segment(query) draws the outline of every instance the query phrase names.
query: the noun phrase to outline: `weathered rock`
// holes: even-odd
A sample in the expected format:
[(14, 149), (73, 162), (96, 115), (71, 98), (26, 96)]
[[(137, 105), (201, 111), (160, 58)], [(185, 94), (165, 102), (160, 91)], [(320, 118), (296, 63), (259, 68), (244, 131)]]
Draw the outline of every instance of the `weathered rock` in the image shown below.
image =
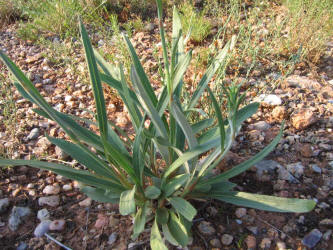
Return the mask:
[(51, 221), (49, 220), (44, 220), (42, 221), (41, 221), (35, 229), (34, 231), (34, 235), (37, 237), (41, 237), (46, 233), (49, 231), (49, 226), (51, 223)]
[(272, 111), (271, 115), (274, 120), (281, 121), (285, 119), (287, 114), (287, 111), (285, 107), (283, 106), (276, 106)]
[(62, 187), (64, 191), (68, 191), (72, 190), (72, 185), (68, 184), (64, 184), (66, 185), (62, 185), (64, 186)]
[(198, 226), (198, 230), (204, 235), (209, 236), (213, 235), (215, 232), (216, 231), (214, 227), (212, 227), (210, 222), (204, 221), (202, 221)]
[(221, 238), (221, 240), (222, 244), (227, 246), (231, 244), (233, 240), (233, 236), (229, 234), (223, 234)]
[(283, 180), (289, 181), (291, 183), (298, 183), (298, 180), (283, 167), (279, 167), (281, 168), (278, 168), (277, 173), (278, 171), (278, 179)]
[(280, 241), (276, 243), (277, 249), (280, 250), (286, 250), (286, 244), (283, 242)]
[(235, 212), (235, 214), (237, 218), (241, 218), (245, 216), (247, 212), (246, 208), (237, 208)]
[(0, 213), (2, 213), (6, 211), (9, 205), (9, 199), (7, 198), (3, 198), (5, 199), (1, 199), (0, 202)]
[(297, 163), (290, 164), (286, 166), (287, 170), (297, 178), (300, 178), (304, 173), (304, 167), (301, 162), (297, 162)]
[(332, 230), (327, 230), (323, 235), (323, 239), (326, 241), (330, 240), (332, 234)]
[(54, 196), (40, 197), (38, 201), (38, 202), (40, 206), (47, 205), (53, 207), (55, 207), (59, 205), (60, 201), (60, 199), (58, 195), (52, 195)]
[(37, 128), (33, 128), (35, 129), (32, 129), (27, 137), (28, 140), (32, 140), (38, 138), (39, 134), (39, 129)]
[(324, 219), (319, 222), (319, 225), (324, 226), (333, 226), (333, 220), (328, 218)]
[(95, 223), (95, 228), (99, 229), (104, 227), (108, 225), (109, 220), (106, 216), (102, 214), (98, 214), (98, 218)]
[(48, 185), (43, 189), (43, 193), (46, 194), (51, 195), (55, 195), (59, 193), (60, 192), (60, 188), (58, 184), (56, 185)]
[(306, 235), (305, 236), (302, 241), (302, 244), (307, 247), (312, 248), (317, 245), (317, 244), (320, 240), (322, 238), (322, 234), (318, 229), (314, 229)]
[(263, 249), (270, 249), (271, 245), (271, 239), (269, 238), (263, 238), (260, 244), (260, 248)]
[(280, 97), (276, 95), (272, 94), (263, 94), (259, 96), (259, 100), (264, 104), (266, 105), (273, 106), (281, 105), (282, 103), (282, 101)]
[(153, 32), (155, 28), (155, 25), (152, 23), (148, 23), (144, 28), (144, 30), (149, 32)]
[(256, 247), (256, 238), (254, 236), (250, 235), (248, 235), (245, 240), (245, 242), (247, 246), (248, 249), (255, 249)]
[(303, 108), (296, 111), (296, 112), (292, 114), (291, 118), (291, 122), (294, 128), (301, 130), (306, 128), (315, 123), (318, 119), (316, 115), (309, 109)]
[(39, 210), (37, 214), (37, 217), (40, 221), (47, 220), (50, 218), (50, 215), (47, 209), (45, 208), (40, 210)]
[[(256, 169), (256, 176), (259, 181), (269, 181), (271, 176), (274, 174), (275, 169), (284, 168), (278, 162), (271, 160), (263, 160), (259, 162), (253, 167)], [(267, 175), (267, 179), (266, 177)]]
[(66, 222), (65, 221), (64, 219), (58, 219), (60, 220), (55, 220), (51, 222), (49, 226), (49, 230), (54, 231), (62, 231), (65, 227)]
[(271, 127), (267, 122), (263, 121), (259, 121), (253, 124), (249, 125), (249, 129), (255, 130), (264, 131), (270, 128)]
[(107, 244), (108, 243), (110, 245), (114, 244), (116, 242), (118, 235), (116, 232), (114, 232), (109, 236)]
[(12, 231), (16, 231), (21, 223), (23, 218), (29, 215), (31, 212), (30, 208), (26, 207), (18, 207), (14, 206), (11, 212), (10, 217), (8, 223), (9, 227)]
[(85, 207), (89, 207), (91, 205), (92, 201), (92, 199), (88, 197), (89, 198), (87, 198), (84, 200), (80, 202), (79, 203), (80, 206)]
[(24, 250), (28, 249), (28, 245), (24, 242), (21, 242), (17, 248), (16, 250)]
[(220, 241), (216, 238), (215, 238), (211, 240), (210, 241), (210, 245), (213, 247), (217, 248), (221, 248), (221, 246), (222, 246)]
[(299, 145), (298, 144), (297, 149), (303, 157), (309, 158), (313, 156), (313, 150), (311, 144), (306, 143), (304, 144)]
[(55, 148), (55, 153), (58, 159), (65, 160), (67, 160), (69, 157), (70, 156), (59, 147), (57, 145)]
[(311, 166), (312, 171), (316, 173), (321, 174), (322, 170), (318, 165), (314, 164), (312, 165)]
[(296, 75), (292, 75), (287, 78), (286, 77), (286, 82), (289, 87), (294, 87), (306, 89), (316, 90), (320, 90), (321, 88), (321, 84), (318, 82), (314, 80), (308, 78), (308, 77)]

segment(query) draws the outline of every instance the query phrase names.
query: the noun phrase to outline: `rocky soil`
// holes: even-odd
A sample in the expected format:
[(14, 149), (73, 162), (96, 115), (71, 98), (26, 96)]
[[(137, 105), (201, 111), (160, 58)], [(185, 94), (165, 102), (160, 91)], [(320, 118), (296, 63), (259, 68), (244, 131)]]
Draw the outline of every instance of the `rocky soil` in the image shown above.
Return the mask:
[[(333, 249), (332, 231), (333, 227), (333, 71), (333, 43), (329, 43), (326, 54), (317, 68), (310, 68), (304, 64), (297, 67), (295, 71), (276, 88), (269, 85), (272, 79), (280, 76), (274, 72), (264, 74), (257, 74), (249, 79), (246, 85), (251, 87), (247, 95), (261, 101), (260, 111), (247, 121), (229, 155), (220, 165), (218, 171), (223, 171), (253, 155), (270, 142), (278, 132), (282, 121), (287, 120), (283, 138), (276, 149), (264, 160), (242, 175), (232, 180), (238, 184), (237, 190), (281, 196), (313, 199), (317, 201), (317, 207), (311, 212), (306, 214), (272, 213), (232, 206), (221, 202), (211, 201), (206, 203), (194, 202), (198, 212), (193, 228), (193, 240), (189, 249), (325, 249)], [(132, 224), (131, 218), (120, 216), (117, 205), (99, 203), (92, 201), (79, 192), (78, 183), (52, 173), (21, 166), (0, 171), (0, 249), (62, 249), (51, 237), (71, 249), (146, 249), (149, 245), (149, 237), (146, 233), (135, 242), (130, 239)], [(75, 64), (79, 72), (75, 72), (68, 66), (57, 69), (45, 55), (46, 51), (34, 44), (20, 40), (15, 35), (15, 25), (0, 31), (0, 49), (7, 53), (27, 74), (48, 102), (60, 111), (92, 119), (87, 109), (93, 111), (93, 97), (90, 86), (77, 77), (78, 73), (85, 70), (85, 64), (82, 52), (78, 47), (75, 57)], [(9, 135), (11, 131), (4, 124), (0, 122), (0, 146), (3, 151), (7, 148), (15, 148), (11, 157), (29, 159), (36, 158), (67, 161), (75, 167), (79, 165), (59, 149), (50, 144), (44, 134), (66, 138), (63, 131), (53, 122), (38, 116), (31, 109), (36, 107), (25, 100), (13, 88), (17, 122), (14, 141)], [(155, 41), (149, 30), (135, 34), (133, 39), (140, 54), (144, 56), (144, 64), (149, 72), (156, 67), (150, 45)], [(128, 134), (132, 136), (128, 117), (118, 99), (107, 89), (106, 99), (109, 118), (122, 127), (128, 129)], [(263, 86), (268, 86), (263, 94), (256, 96)], [(158, 83), (154, 81), (157, 92), (159, 88)]]

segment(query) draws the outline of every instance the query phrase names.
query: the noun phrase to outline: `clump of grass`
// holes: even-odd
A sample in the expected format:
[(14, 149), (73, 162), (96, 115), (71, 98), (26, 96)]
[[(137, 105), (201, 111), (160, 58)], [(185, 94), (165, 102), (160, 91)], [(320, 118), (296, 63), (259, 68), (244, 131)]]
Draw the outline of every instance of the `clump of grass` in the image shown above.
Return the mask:
[(17, 8), (12, 0), (0, 0), (0, 27), (6, 25), (14, 20), (20, 16), (20, 12), (18, 8)]
[(187, 32), (191, 31), (191, 39), (196, 42), (202, 42), (209, 35), (212, 28), (212, 25), (209, 19), (207, 19), (205, 15), (205, 11), (196, 11), (192, 4), (186, 1), (181, 7), (180, 10), (182, 14), (181, 21), (182, 19), (182, 24), (185, 32)]
[(9, 76), (6, 76), (4, 72), (0, 71), (0, 128), (0, 132), (6, 132), (7, 138), (6, 138), (9, 143), (6, 147), (4, 141), (0, 143), (1, 144), (0, 151), (0, 155), (10, 157), (13, 155), (17, 140), (16, 137), (16, 123), (17, 125), (16, 107), (15, 102), (13, 97), (12, 84), (7, 80)]
[[(28, 22), (22, 23), (19, 32), (25, 39), (36, 40), (36, 34), (47, 33), (53, 33), (59, 35), (61, 38), (78, 35), (77, 20), (78, 16), (80, 16), (86, 21), (90, 22), (93, 26), (100, 27), (102, 22), (103, 1), (70, 0), (66, 1), (58, 0), (49, 0), (47, 1), (31, 0), (24, 1), (20, 0), (15, 0), (17, 8), (19, 8)], [(29, 31), (34, 31), (31, 37), (29, 37)]]
[(284, 53), (295, 53), (301, 46), (302, 50), (302, 57), (312, 62), (316, 62), (319, 60), (325, 49), (327, 41), (333, 36), (333, 5), (331, 0), (285, 0), (284, 4), (287, 8), (286, 19), (284, 25), (284, 29), (285, 35), (281, 37), (282, 38), (276, 41), (279, 43), (281, 52)]

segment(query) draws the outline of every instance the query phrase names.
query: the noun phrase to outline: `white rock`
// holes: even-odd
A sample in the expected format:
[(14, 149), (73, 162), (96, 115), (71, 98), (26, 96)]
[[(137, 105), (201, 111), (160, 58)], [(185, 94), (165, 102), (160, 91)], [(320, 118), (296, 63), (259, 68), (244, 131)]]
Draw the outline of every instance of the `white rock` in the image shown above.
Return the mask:
[(3, 211), (7, 211), (6, 210), (9, 205), (9, 199), (7, 198), (3, 198), (5, 199), (1, 199), (0, 202), (0, 213), (5, 212)]
[(12, 231), (16, 231), (17, 230), (19, 225), (20, 225), (22, 221), (21, 219), (26, 216), (30, 214), (31, 212), (30, 208), (26, 207), (18, 207), (14, 206), (11, 212), (10, 219), (9, 217), (8, 223), (9, 227)]
[(59, 185), (48, 185), (43, 189), (43, 193), (46, 194), (51, 195), (55, 195), (59, 193), (60, 191), (60, 189)]
[(225, 245), (229, 245), (231, 244), (233, 240), (233, 236), (228, 234), (223, 234), (221, 240), (222, 244)]
[(267, 105), (276, 106), (281, 105), (282, 103), (282, 101), (280, 97), (276, 95), (272, 94), (267, 94), (269, 95), (263, 94), (259, 96), (259, 100), (263, 103)]
[(34, 231), (34, 235), (37, 237), (41, 237), (46, 233), (49, 231), (49, 227), (51, 223), (51, 221), (49, 220), (45, 220), (41, 221), (37, 227), (36, 227)]
[(64, 219), (58, 219), (60, 220), (56, 220), (52, 221), (50, 225), (49, 224), (49, 229), (52, 231), (62, 231), (65, 227), (65, 225), (66, 223)]
[(62, 187), (64, 191), (68, 191), (72, 190), (72, 186), (69, 184), (64, 184), (66, 185), (62, 185), (64, 186)]
[(33, 128), (35, 129), (32, 129), (27, 137), (28, 140), (32, 140), (37, 138), (39, 135), (39, 129), (37, 128)]
[(89, 207), (91, 205), (92, 201), (92, 199), (88, 197), (89, 198), (87, 198), (79, 203), (80, 206), (85, 207)]
[(301, 162), (297, 162), (297, 163), (290, 164), (286, 166), (287, 170), (297, 178), (300, 178), (304, 173), (304, 167)]
[(247, 211), (246, 208), (237, 208), (235, 214), (237, 218), (241, 218), (246, 215)]
[(59, 205), (60, 201), (60, 199), (58, 195), (52, 195), (54, 196), (40, 197), (38, 201), (38, 202), (40, 206), (47, 205), (53, 207), (55, 207)]
[(47, 209), (45, 208), (40, 210), (39, 210), (37, 214), (37, 217), (40, 221), (47, 220), (49, 219), (50, 215)]

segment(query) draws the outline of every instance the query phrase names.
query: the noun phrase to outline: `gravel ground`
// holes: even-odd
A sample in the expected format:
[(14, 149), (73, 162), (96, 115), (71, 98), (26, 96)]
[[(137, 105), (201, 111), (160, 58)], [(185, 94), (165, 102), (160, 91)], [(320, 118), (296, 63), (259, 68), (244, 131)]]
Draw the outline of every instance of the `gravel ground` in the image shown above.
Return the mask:
[[(310, 68), (306, 65), (299, 65), (294, 72), (275, 89), (269, 87), (259, 97), (255, 94), (277, 76), (276, 72), (256, 75), (249, 79), (248, 84), (252, 89), (247, 94), (262, 102), (258, 113), (248, 120), (230, 153), (216, 171), (223, 171), (252, 156), (270, 142), (278, 132), (282, 120), (287, 120), (283, 138), (275, 150), (264, 160), (242, 175), (234, 178), (233, 182), (238, 183), (237, 190), (288, 197), (315, 199), (318, 206), (311, 212), (306, 214), (272, 213), (238, 207), (214, 201), (204, 203), (194, 202), (198, 212), (193, 228), (193, 240), (188, 249), (302, 249), (333, 249), (332, 231), (333, 227), (333, 115), (333, 43), (329, 43), (326, 54), (316, 68)], [(0, 249), (61, 249), (58, 245), (43, 235), (47, 231), (50, 236), (67, 246), (76, 249), (145, 249), (149, 244), (149, 233), (144, 233), (135, 243), (130, 239), (132, 224), (131, 218), (120, 216), (117, 205), (99, 203), (92, 201), (79, 192), (78, 183), (46, 171), (41, 171), (24, 166), (3, 170), (0, 175)], [(93, 110), (93, 97), (90, 86), (77, 77), (78, 73), (70, 67), (57, 67), (45, 56), (46, 50), (32, 43), (20, 40), (15, 35), (15, 25), (0, 31), (0, 48), (10, 56), (26, 73), (49, 103), (60, 111), (91, 119), (90, 114), (84, 109)], [(78, 166), (77, 162), (49, 143), (44, 134), (65, 138), (64, 132), (53, 122), (35, 115), (32, 110), (35, 106), (26, 101), (13, 89), (17, 121), (14, 140), (4, 123), (0, 123), (0, 150), (15, 148), (12, 157), (28, 159), (37, 158), (67, 161), (74, 166)], [(134, 34), (133, 41), (141, 56), (144, 56), (144, 66), (151, 75), (157, 63), (153, 61), (151, 45), (156, 39), (146, 31)], [(121, 104), (111, 91), (107, 91), (106, 98), (109, 119), (128, 131), (129, 136), (133, 136), (128, 117)], [(78, 48), (74, 57), (75, 68), (82, 72), (86, 69), (82, 51)], [(158, 84), (154, 79), (153, 83), (157, 93), (160, 89)], [(55, 43), (62, 42), (54, 38)]]

